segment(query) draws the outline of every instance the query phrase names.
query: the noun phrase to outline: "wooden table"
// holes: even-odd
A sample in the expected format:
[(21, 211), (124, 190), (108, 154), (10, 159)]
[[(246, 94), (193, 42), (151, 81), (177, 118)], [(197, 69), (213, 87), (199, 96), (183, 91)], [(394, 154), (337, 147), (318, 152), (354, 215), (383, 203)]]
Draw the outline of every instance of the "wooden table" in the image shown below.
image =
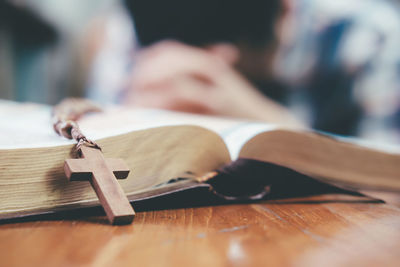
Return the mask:
[(310, 201), (262, 202), (254, 204), (244, 204), (156, 211), (139, 212), (132, 225), (124, 226), (110, 226), (104, 217), (90, 217), (79, 220), (41, 221), (6, 224), (0, 225), (0, 266), (191, 266), (357, 266), (400, 266), (400, 208), (394, 205), (380, 203), (353, 201), (333, 201), (327, 199), (321, 202)]

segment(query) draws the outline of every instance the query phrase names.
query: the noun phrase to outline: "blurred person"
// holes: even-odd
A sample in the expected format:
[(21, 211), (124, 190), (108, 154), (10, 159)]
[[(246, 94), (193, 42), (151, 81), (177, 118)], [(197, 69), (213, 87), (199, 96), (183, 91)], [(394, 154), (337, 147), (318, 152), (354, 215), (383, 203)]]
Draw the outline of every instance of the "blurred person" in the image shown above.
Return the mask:
[[(126, 102), (136, 105), (169, 109), (215, 115), (255, 119), (300, 127), (301, 123), (287, 109), (274, 100), (282, 100), (283, 87), (272, 79), (271, 70), (272, 57), (277, 46), (276, 27), (285, 12), (285, 7), (279, 0), (269, 1), (254, 1), (245, 4), (240, 1), (178, 1), (165, 2), (151, 1), (127, 1), (127, 7), (133, 14), (134, 24), (140, 44), (145, 47), (150, 45), (135, 57), (130, 90)], [(269, 96), (273, 95), (275, 99), (265, 97), (248, 79), (263, 85)], [(171, 40), (153, 44), (165, 39)]]
[(400, 33), (398, 7), (395, 2), (373, 0), (357, 1), (298, 0), (251, 1), (244, 3), (240, 1), (134, 1), (126, 0), (128, 13), (133, 17), (134, 30), (137, 38), (132, 61), (129, 57), (124, 67), (134, 65), (129, 76), (129, 85), (123, 90), (117, 89), (118, 101), (136, 105), (217, 115), (239, 117), (295, 126), (307, 125), (320, 130), (346, 135), (358, 135), (389, 142), (399, 142), (399, 96), (398, 69), (400, 54), (397, 50)]

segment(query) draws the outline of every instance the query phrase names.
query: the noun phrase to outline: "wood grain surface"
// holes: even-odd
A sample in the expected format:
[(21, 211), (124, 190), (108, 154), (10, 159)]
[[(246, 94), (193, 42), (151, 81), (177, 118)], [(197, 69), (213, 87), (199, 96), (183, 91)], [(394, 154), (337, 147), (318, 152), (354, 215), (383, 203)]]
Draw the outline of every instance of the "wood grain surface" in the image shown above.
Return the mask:
[(258, 203), (142, 212), (138, 212), (133, 225), (115, 226), (108, 225), (105, 217), (91, 217), (78, 220), (45, 221), (25, 222), (0, 225), (0, 266), (7, 266), (400, 266), (400, 208), (390, 204), (354, 201), (333, 201), (329, 199), (321, 202), (307, 201), (263, 202)]

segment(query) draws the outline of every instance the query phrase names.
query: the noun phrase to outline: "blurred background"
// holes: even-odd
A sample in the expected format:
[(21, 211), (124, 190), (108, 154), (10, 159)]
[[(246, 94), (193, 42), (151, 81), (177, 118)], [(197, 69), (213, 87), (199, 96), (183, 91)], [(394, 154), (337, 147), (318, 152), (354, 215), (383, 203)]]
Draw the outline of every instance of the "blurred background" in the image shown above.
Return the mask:
[[(386, 143), (400, 143), (400, 2), (396, 0), (296, 0), (246, 1), (206, 0), (202, 1), (182, 0), (85, 0), (0, 0), (0, 98), (23, 102), (27, 101), (54, 104), (69, 96), (88, 97), (100, 103), (107, 103), (155, 107), (217, 115), (269, 121), (268, 114), (276, 114), (274, 122), (284, 121), (293, 116), (300, 122), (316, 129), (337, 134), (358, 136)], [(215, 67), (214, 73), (207, 72)]]

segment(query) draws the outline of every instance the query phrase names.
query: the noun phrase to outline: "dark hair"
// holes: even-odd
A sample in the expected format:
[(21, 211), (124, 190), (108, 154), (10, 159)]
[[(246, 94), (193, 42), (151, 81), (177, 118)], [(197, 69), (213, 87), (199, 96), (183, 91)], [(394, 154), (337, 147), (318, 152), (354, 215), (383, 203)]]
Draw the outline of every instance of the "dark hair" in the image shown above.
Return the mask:
[(126, 7), (133, 18), (138, 39), (140, 44), (145, 46), (164, 39), (172, 39), (194, 45), (204, 45), (217, 42), (231, 42), (244, 41), (256, 45), (264, 45), (275, 39), (274, 30), (275, 22), (281, 9), (281, 5), (280, 0), (165, 0), (125, 0)]

